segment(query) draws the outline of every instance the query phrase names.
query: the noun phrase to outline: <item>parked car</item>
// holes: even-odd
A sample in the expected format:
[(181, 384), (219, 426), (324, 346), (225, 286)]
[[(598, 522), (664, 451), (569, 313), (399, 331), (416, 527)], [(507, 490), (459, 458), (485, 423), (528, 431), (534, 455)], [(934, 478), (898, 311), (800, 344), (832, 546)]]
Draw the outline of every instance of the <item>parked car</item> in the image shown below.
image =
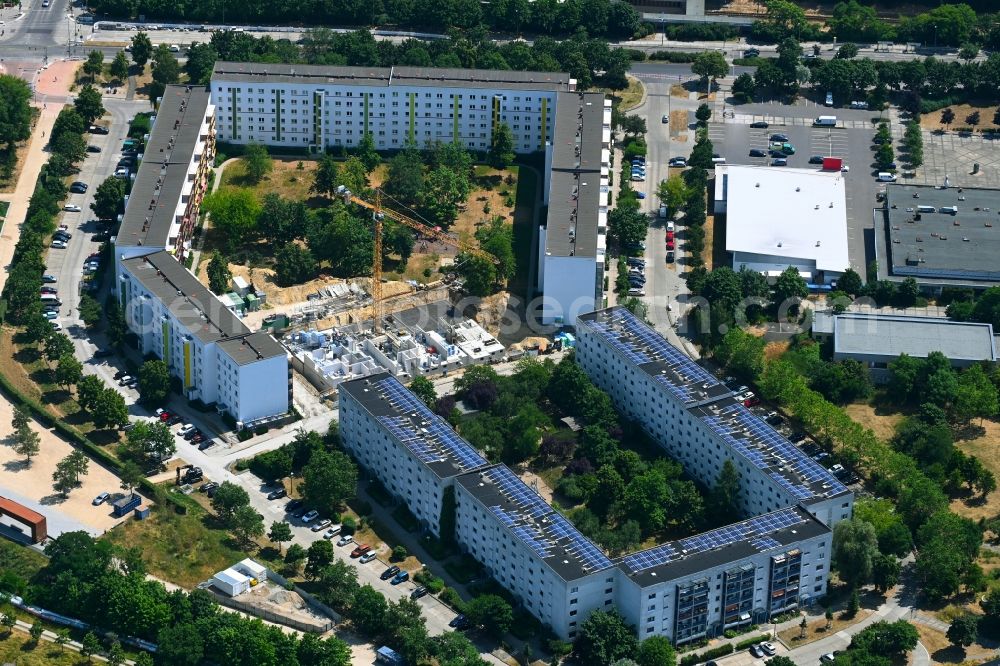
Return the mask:
[(686, 162), (686, 158), (680, 157), (677, 157), (669, 159), (668, 166), (673, 167), (678, 167), (682, 168), (687, 166)]
[(354, 542), (353, 535), (342, 535), (337, 542), (337, 546), (344, 546)]
[(646, 295), (644, 289), (638, 288), (630, 288), (628, 291), (628, 295), (631, 296), (642, 297)]
[(392, 565), (385, 570), (380, 576), (380, 580), (387, 580), (393, 577), (400, 572), (400, 568), (396, 565)]
[(110, 496), (108, 492), (102, 492), (96, 496), (92, 501), (92, 505), (98, 506), (104, 503), (110, 499)]
[(131, 376), (126, 374), (119, 379), (119, 386), (125, 386), (128, 382), (132, 380)]
[(114, 353), (114, 351), (109, 349), (99, 349), (93, 353), (93, 358), (103, 358), (112, 356)]
[(130, 388), (134, 388), (138, 383), (138, 379), (136, 378), (129, 378), (129, 380), (122, 385), (125, 387)]
[(323, 539), (331, 539), (335, 536), (339, 534), (342, 528), (343, 527), (339, 524), (330, 527), (323, 535)]
[(53, 284), (57, 282), (57, 278), (56, 277), (52, 275), (47, 274), (42, 276), (42, 282), (45, 283)]
[(316, 522), (311, 528), (313, 532), (317, 532), (322, 531), (329, 527), (332, 523), (332, 519), (326, 518)]
[(429, 592), (425, 586), (418, 586), (411, 592), (410, 597), (412, 599), (417, 599), (424, 596)]
[(776, 158), (771, 161), (771, 166), (777, 167), (782, 166), (787, 166), (788, 163), (786, 158)]
[(88, 185), (81, 181), (74, 181), (69, 188), (70, 192), (77, 193), (85, 193), (88, 189)]
[(780, 159), (786, 159), (786, 155), (779, 150), (771, 149), (769, 152), (769, 156), (773, 158)]
[(375, 552), (369, 552), (359, 557), (359, 561), (362, 565), (372, 561), (376, 559), (377, 556)]
[(449, 627), (460, 630), (467, 628), (469, 626), (469, 622), (464, 614), (459, 614), (449, 622)]
[(661, 118), (661, 123), (665, 124), (669, 123), (669, 118), (667, 114), (663, 114)]
[(219, 483), (212, 481), (208, 482), (199, 487), (199, 491), (208, 493), (207, 492), (219, 487)]
[(100, 153), (102, 152), (102, 148), (98, 146), (94, 145), (88, 145), (87, 150), (87, 152), (92, 153)]
[(401, 571), (395, 575), (390, 582), (393, 585), (397, 585), (406, 581), (409, 580), (409, 572), (405, 571)]
[(745, 50), (743, 56), (747, 58), (756, 57), (760, 57), (760, 51), (755, 48), (750, 48)]
[(764, 656), (764, 652), (759, 645), (755, 644), (755, 645), (750, 646), (749, 651), (754, 658), (760, 658)]
[(753, 128), (768, 128), (769, 124), (767, 122), (763, 121), (756, 121), (752, 123), (751, 122), (750, 127)]
[(50, 244), (50, 248), (57, 249), (66, 249), (66, 242), (59, 240), (55, 240)]
[(744, 406), (751, 407), (760, 404), (760, 400), (757, 396), (753, 396), (743, 401)]
[(646, 198), (646, 194), (640, 191), (635, 193), (637, 198), (638, 199), (643, 200)]
[(170, 418), (173, 415), (169, 412), (164, 410), (159, 415), (159, 420), (162, 422), (167, 422)]
[(809, 164), (823, 164), (823, 156), (815, 155), (810, 157), (808, 161)]
[(202, 451), (206, 450), (214, 445), (215, 441), (212, 439), (206, 438), (198, 444), (198, 451)]
[(267, 493), (267, 500), (274, 500), (282, 498), (288, 494), (284, 488), (280, 488)]
[(766, 157), (767, 153), (763, 150), (759, 149), (752, 149), (748, 152), (750, 157)]
[(301, 518), (302, 522), (307, 524), (319, 517), (319, 511), (315, 510), (311, 510), (305, 514)]
[(782, 134), (773, 134), (769, 137), (771, 142), (781, 142), (781, 143), (789, 141), (789, 139), (786, 135)]
[(360, 557), (371, 551), (371, 546), (366, 545), (362, 544), (358, 544), (355, 549), (351, 551), (350, 558), (356, 558)]
[(826, 653), (820, 656), (820, 662), (827, 663), (835, 661), (836, 657), (834, 653)]
[(91, 125), (87, 131), (93, 134), (104, 135), (109, 134), (109, 128), (97, 125)]
[(81, 206), (74, 204), (68, 204), (63, 207), (63, 211), (70, 212), (81, 212)]
[(764, 653), (768, 656), (773, 656), (776, 654), (776, 650), (774, 646), (769, 642), (763, 642), (758, 645)]

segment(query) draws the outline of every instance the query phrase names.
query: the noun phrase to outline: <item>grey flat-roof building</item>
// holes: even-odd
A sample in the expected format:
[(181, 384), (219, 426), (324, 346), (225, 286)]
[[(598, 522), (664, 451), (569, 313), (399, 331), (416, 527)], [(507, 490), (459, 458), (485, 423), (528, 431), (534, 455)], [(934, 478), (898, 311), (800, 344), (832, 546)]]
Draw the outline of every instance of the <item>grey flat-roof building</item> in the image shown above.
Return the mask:
[(546, 148), (546, 172), (543, 201), (547, 206), (546, 224), (539, 229), (539, 247), (537, 289), (543, 296), (541, 319), (543, 323), (572, 323), (578, 315), (602, 307), (604, 298), (603, 287), (609, 193), (611, 103), (603, 94), (563, 92), (557, 95), (556, 117), (552, 141)]
[(925, 358), (932, 352), (940, 352), (951, 360), (953, 367), (961, 368), (983, 361), (993, 362), (997, 361), (995, 339), (991, 323), (958, 322), (936, 317), (850, 313), (833, 314), (828, 312), (821, 312), (814, 315), (813, 334), (817, 339), (833, 338), (833, 355), (836, 360), (851, 359), (866, 363), (876, 381), (888, 380), (887, 364), (904, 354), (918, 358)]
[(1000, 284), (1000, 201), (1000, 190), (980, 188), (943, 188), (919, 185), (890, 184), (886, 188), (886, 209), (876, 212), (876, 253), (879, 269), (879, 278), (898, 281), (911, 276), (925, 289), (936, 290), (947, 286), (984, 288)]

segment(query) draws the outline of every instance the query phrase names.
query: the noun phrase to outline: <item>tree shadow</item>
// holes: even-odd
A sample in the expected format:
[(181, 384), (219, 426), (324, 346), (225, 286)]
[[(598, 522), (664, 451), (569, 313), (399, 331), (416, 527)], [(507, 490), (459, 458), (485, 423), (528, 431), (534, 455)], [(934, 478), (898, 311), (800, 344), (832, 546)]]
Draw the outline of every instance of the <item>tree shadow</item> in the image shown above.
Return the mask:
[(30, 468), (30, 462), (26, 460), (20, 459), (18, 460), (13, 460), (5, 462), (3, 466), (4, 470), (10, 472), (17, 472)]
[(60, 388), (47, 391), (42, 395), (42, 402), (45, 404), (52, 404), (57, 405), (66, 402), (72, 398), (71, 392), (65, 389)]
[(930, 655), (935, 663), (952, 663), (959, 664), (965, 661), (966, 650), (957, 646), (951, 646), (937, 650)]
[(53, 493), (42, 497), (39, 501), (39, 503), (46, 506), (62, 504), (70, 498), (59, 493)]
[(52, 381), (52, 371), (47, 368), (39, 368), (29, 373), (29, 378), (35, 383), (39, 385), (50, 384)]
[(100, 446), (106, 446), (119, 443), (121, 440), (120, 436), (117, 430), (105, 429), (100, 429), (89, 432), (87, 437), (96, 444)]
[(38, 361), (42, 357), (38, 349), (34, 347), (23, 347), (14, 353), (14, 360), (22, 364), (30, 364)]
[(986, 430), (984, 426), (980, 424), (975, 424), (970, 422), (954, 427), (953, 431), (956, 441), (970, 440), (980, 438), (986, 435)]
[(81, 426), (89, 422), (90, 418), (86, 411), (81, 409), (73, 413), (67, 415), (62, 419), (67, 423), (76, 426)]
[(283, 558), (283, 553), (279, 553), (278, 549), (271, 546), (261, 547), (257, 555), (262, 559), (272, 562), (281, 562)]

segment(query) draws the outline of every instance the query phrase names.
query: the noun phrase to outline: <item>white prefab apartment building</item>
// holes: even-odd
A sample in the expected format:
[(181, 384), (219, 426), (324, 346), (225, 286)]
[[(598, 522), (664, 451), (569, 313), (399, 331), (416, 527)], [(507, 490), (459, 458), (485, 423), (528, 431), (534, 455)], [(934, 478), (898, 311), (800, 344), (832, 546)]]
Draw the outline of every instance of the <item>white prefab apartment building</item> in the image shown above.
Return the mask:
[(438, 142), (458, 142), (474, 151), (488, 151), (495, 129), (503, 122), (511, 128), (516, 153), (544, 153), (543, 199), (548, 208), (547, 224), (540, 230), (537, 289), (542, 296), (540, 315), (543, 323), (572, 323), (577, 315), (602, 307), (611, 147), (611, 102), (601, 93), (575, 93), (576, 81), (563, 73), (404, 67), (384, 68), (217, 62), (212, 75), (211, 92), (218, 140), (239, 144), (251, 142), (322, 152), (330, 148), (357, 146), (368, 133), (378, 150), (399, 150), (410, 144), (422, 147)]
[(117, 288), (129, 329), (137, 335), (142, 355), (154, 354), (165, 362), (171, 374), (180, 379), (186, 398), (216, 405), (219, 412), (228, 412), (240, 425), (249, 425), (287, 412), (291, 403), (291, 372), (286, 349), (266, 332), (251, 332), (224, 304), (168, 253), (161, 251), (121, 260)]
[[(641, 638), (661, 634), (680, 644), (769, 619), (825, 595), (833, 524), (851, 515), (853, 496), (840, 482), (732, 398), (731, 392), (626, 311), (615, 307), (578, 317), (577, 359), (599, 387), (609, 392), (624, 414), (639, 421), (696, 478), (713, 485), (724, 459), (732, 459), (741, 475), (741, 507), (745, 521), (612, 560), (506, 467), (489, 464), (397, 381), (386, 374), (342, 383), (340, 397), (341, 433), (346, 447), (436, 535), (446, 488), (453, 488), (455, 503), (455, 538), (460, 548), (482, 562), (487, 572), (562, 639), (572, 640), (592, 610), (616, 608), (638, 631)], [(629, 400), (622, 400), (627, 385)]]
[(172, 376), (179, 378), (186, 398), (214, 405), (221, 412), (228, 413), (239, 425), (249, 427), (286, 414), (291, 406), (291, 371), (286, 350), (267, 333), (250, 331), (217, 297), (180, 263), (190, 248), (190, 241), (214, 156), (214, 108), (205, 88), (167, 85), (127, 202), (120, 229), (113, 240), (116, 278), (113, 286), (124, 312), (127, 325), (138, 338), (141, 354), (154, 354), (166, 363)]
[(610, 558), (577, 530), (566, 518), (557, 512), (503, 464), (458, 476), (455, 483), (456, 519), (456, 539), (463, 549), (484, 565), (495, 580), (513, 593), (528, 610), (561, 637), (572, 637), (578, 627), (594, 609), (610, 610), (614, 607), (617, 572)]
[(458, 435), (444, 419), (430, 411), (424, 403), (408, 390), (392, 375), (383, 372), (343, 383), (339, 387), (339, 425), (342, 442), (362, 467), (379, 479), (383, 486), (403, 502), (424, 527), (438, 535), (444, 493), (457, 475), (489, 464), (474, 448)]
[(268, 145), (303, 148), (321, 152), (330, 147), (355, 147), (369, 132), (378, 150), (399, 150), (410, 144), (421, 147), (438, 142), (460, 142), (472, 150), (485, 151), (490, 147), (494, 128), (505, 122), (512, 130), (516, 153), (540, 152), (552, 140), (557, 94), (575, 90), (575, 80), (562, 73), (407, 67), (362, 67), (216, 62), (212, 77), (212, 101), (217, 110), (218, 140), (234, 143), (256, 142)]

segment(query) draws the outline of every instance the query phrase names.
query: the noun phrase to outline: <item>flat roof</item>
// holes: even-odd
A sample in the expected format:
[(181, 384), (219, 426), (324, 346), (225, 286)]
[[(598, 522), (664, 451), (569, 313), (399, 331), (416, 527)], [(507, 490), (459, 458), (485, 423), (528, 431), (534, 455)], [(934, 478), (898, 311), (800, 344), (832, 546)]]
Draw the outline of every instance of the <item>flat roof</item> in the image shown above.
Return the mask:
[(520, 480), (509, 468), (501, 464), (457, 477), (456, 481), (499, 520), (509, 532), (565, 581), (574, 580), (614, 566), (612, 562), (601, 549), (584, 536), (563, 516), (557, 512), (539, 495)]
[(212, 81), (323, 84), (383, 87), (392, 86), (422, 86), (436, 88), (454, 87), (523, 90), (572, 90), (576, 83), (567, 73), (526, 71), (414, 67), (360, 67), (218, 61), (213, 67)]
[(128, 199), (122, 223), (116, 237), (116, 244), (122, 246), (166, 247), (176, 211), (210, 100), (208, 88), (195, 86), (168, 85), (165, 90)]
[(763, 258), (814, 261), (818, 270), (842, 272), (850, 266), (848, 251), (845, 181), (841, 173), (811, 169), (738, 165), (720, 165), (715, 167), (716, 181), (715, 200), (726, 200), (726, 248), (729, 252), (759, 255)]
[[(880, 245), (877, 251), (888, 254), (888, 261), (879, 260), (880, 270), (885, 263), (889, 273), (897, 278), (911, 276), (919, 280), (997, 283), (1000, 278), (1000, 190), (980, 188), (943, 188), (921, 185), (889, 184), (886, 188), (886, 207), (882, 232), (884, 247)], [(957, 214), (939, 212), (944, 207), (957, 207)], [(918, 206), (933, 207), (936, 212), (920, 212)]]
[(662, 384), (681, 402), (687, 406), (691, 406), (713, 401), (733, 393), (713, 375), (668, 342), (658, 333), (621, 306), (614, 307), (577, 316), (577, 326), (590, 328), (603, 338), (630, 363), (636, 366)]
[(904, 353), (912, 357), (925, 358), (930, 352), (939, 351), (950, 359), (977, 361), (996, 361), (995, 341), (991, 324), (985, 323), (951, 321), (943, 318), (849, 313), (834, 315), (834, 352), (838, 353), (896, 357)]
[(629, 554), (617, 560), (617, 566), (639, 586), (644, 587), (682, 578), (729, 563), (736, 563), (758, 553), (772, 553), (776, 556), (783, 554), (784, 549), (795, 546), (803, 540), (830, 533), (829, 528), (800, 506), (793, 506), (687, 538), (664, 543), (649, 549)]
[(546, 223), (545, 250), (546, 256), (571, 257), (596, 257), (602, 193), (602, 171), (605, 98), (603, 93), (574, 93), (557, 94), (552, 143), (552, 162), (549, 177), (549, 203)]
[(479, 454), (471, 445), (458, 435), (448, 422), (430, 410), (426, 405), (395, 378), (386, 372), (380, 372), (369, 376), (341, 383), (338, 388), (339, 392), (349, 394), (419, 461), (434, 473), (438, 478), (445, 479), (489, 465), (488, 461)]
[(203, 343), (220, 343), (220, 348), (239, 365), (274, 356), (286, 356), (285, 349), (268, 334), (263, 332), (253, 333), (204, 285), (200, 282), (169, 253), (162, 250), (148, 255), (122, 260), (122, 266), (159, 300), (189, 331)]

